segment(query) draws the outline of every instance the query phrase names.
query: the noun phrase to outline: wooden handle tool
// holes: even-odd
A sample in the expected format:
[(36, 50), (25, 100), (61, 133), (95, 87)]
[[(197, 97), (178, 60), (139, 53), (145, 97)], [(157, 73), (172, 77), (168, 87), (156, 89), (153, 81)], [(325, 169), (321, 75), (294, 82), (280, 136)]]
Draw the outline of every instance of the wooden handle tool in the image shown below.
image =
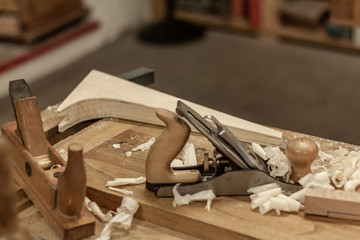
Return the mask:
[(71, 143), (68, 148), (68, 159), (66, 167), (64, 171), (59, 178), (58, 182), (57, 201), (57, 206), (58, 210), (67, 216), (71, 216), (75, 217), (79, 216), (83, 207), (84, 202), (86, 193), (86, 175), (83, 158), (83, 149), (82, 145), (75, 143)]
[(182, 183), (187, 183), (196, 182), (201, 180), (201, 176), (199, 170), (173, 170), (170, 166), (171, 163), (180, 152), (186, 143), (190, 134), (190, 128), (187, 123), (174, 113), (165, 109), (160, 109), (156, 109), (156, 116), (166, 124), (165, 130), (163, 132), (157, 139), (149, 151), (146, 162), (146, 174), (147, 182), (153, 184)]
[(296, 138), (290, 141), (289, 141), (285, 149), (285, 153), (292, 165), (292, 173), (291, 177), (293, 181), (297, 182), (300, 178), (306, 175), (311, 172), (310, 167), (311, 163), (315, 160), (318, 155), (319, 150), (317, 144), (309, 138)]
[[(91, 213), (83, 206), (85, 197), (86, 183), (86, 176), (82, 156), (82, 148), (78, 145), (71, 145), (69, 149), (69, 160), (67, 164), (64, 160), (47, 140), (43, 131), (41, 117), (37, 98), (30, 96), (29, 88), (24, 80), (18, 80), (10, 82), (10, 94), (14, 109), (17, 121), (6, 123), (2, 129), (2, 135), (8, 140), (9, 144), (8, 151), (11, 167), (14, 171), (14, 178), (43, 215), (62, 238), (71, 240), (84, 238), (93, 235), (95, 231), (95, 220)], [(55, 164), (60, 165), (60, 168), (50, 169), (50, 167)]]

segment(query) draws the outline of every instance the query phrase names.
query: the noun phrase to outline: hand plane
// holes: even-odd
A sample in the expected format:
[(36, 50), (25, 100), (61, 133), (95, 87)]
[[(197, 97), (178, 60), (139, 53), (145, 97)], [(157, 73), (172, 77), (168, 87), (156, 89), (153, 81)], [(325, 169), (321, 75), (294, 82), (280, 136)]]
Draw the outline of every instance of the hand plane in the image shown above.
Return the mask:
[[(182, 183), (177, 189), (180, 194), (193, 194), (205, 190), (212, 189), (215, 195), (248, 195), (247, 191), (249, 188), (270, 183), (276, 183), (286, 192), (291, 193), (302, 189), (302, 185), (283, 182), (269, 175), (266, 163), (258, 156), (249, 150), (247, 146), (234, 136), (230, 130), (219, 122), (214, 116), (209, 115), (202, 117), (195, 111), (181, 101), (178, 101), (176, 110), (177, 114), (164, 109), (156, 109), (156, 116), (166, 124), (165, 129), (150, 149), (146, 162), (146, 188), (154, 192), (159, 197), (166, 197), (173, 196), (172, 189), (176, 183)], [(214, 155), (210, 158), (208, 154), (205, 154), (203, 163), (195, 166), (171, 168), (170, 165), (172, 161), (180, 152), (187, 141), (190, 134), (190, 127), (181, 117), (185, 118), (189, 122), (213, 144), (215, 148)]]
[(9, 91), (15, 114), (16, 121), (7, 123), (2, 127), (2, 134), (8, 142), (8, 156), (15, 179), (42, 214), (53, 227), (56, 232), (64, 239), (79, 239), (93, 235), (95, 231), (95, 220), (92, 214), (84, 207), (84, 203), (86, 190), (86, 175), (82, 152), (82, 145), (74, 143), (69, 145), (67, 162), (63, 159), (46, 139), (42, 126), (42, 121), (36, 96), (31, 96), (29, 87), (24, 80), (16, 80), (9, 83)]

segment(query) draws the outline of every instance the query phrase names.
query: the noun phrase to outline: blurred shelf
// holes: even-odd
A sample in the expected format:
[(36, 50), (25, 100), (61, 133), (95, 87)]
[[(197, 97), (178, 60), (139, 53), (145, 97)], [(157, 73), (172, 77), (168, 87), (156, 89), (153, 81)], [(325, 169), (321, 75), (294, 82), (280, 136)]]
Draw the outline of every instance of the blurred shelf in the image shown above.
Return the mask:
[(210, 14), (192, 12), (188, 12), (180, 10), (175, 11), (175, 18), (186, 21), (194, 23), (200, 25), (213, 28), (218, 28), (235, 31), (240, 31), (245, 32), (256, 33), (256, 29), (249, 25), (249, 24), (246, 20), (238, 19), (233, 19), (217, 16)]
[(312, 29), (308, 29), (297, 27), (284, 25), (280, 24), (276, 32), (277, 37), (281, 39), (286, 39), (300, 41), (307, 43), (317, 44), (346, 50), (359, 51), (360, 53), (360, 46), (355, 46), (351, 40), (343, 38), (341, 39), (333, 38), (328, 35), (325, 30), (324, 27), (320, 27)]
[(360, 46), (355, 46), (351, 39), (339, 38), (334, 38), (328, 35), (326, 32), (325, 26), (321, 26), (312, 28), (307, 28), (289, 25), (285, 25), (278, 20), (277, 9), (280, 3), (279, 0), (264, 0), (261, 2), (260, 17), (261, 23), (259, 27), (254, 27), (245, 19), (234, 19), (230, 17), (226, 17), (215, 15), (208, 13), (201, 13), (193, 11), (183, 10), (176, 10), (175, 15), (176, 18), (206, 27), (227, 30), (231, 31), (249, 33), (266, 38), (271, 38), (281, 40), (288, 40), (330, 47), (349, 51), (360, 52)]

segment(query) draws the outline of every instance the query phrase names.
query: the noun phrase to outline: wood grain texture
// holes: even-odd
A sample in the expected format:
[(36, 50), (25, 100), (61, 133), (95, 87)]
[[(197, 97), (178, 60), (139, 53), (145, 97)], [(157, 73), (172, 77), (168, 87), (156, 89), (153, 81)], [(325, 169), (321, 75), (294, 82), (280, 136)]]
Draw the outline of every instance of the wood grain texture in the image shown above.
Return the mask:
[[(174, 208), (172, 204), (173, 198), (158, 198), (151, 192), (145, 189), (145, 185), (123, 186), (124, 189), (135, 191), (133, 197), (141, 204), (136, 217), (151, 223), (196, 237), (204, 239), (239, 239), (246, 238), (275, 239), (338, 239), (339, 237), (349, 239), (356, 239), (360, 230), (359, 222), (347, 220), (343, 220), (306, 215), (302, 211), (298, 214), (283, 213), (279, 216), (272, 212), (262, 217), (257, 211), (251, 210), (249, 197), (219, 197), (214, 201), (210, 212), (204, 211), (205, 202), (199, 202), (184, 206)], [(82, 140), (84, 144), (89, 140), (101, 133), (113, 137), (106, 139), (97, 139), (97, 143), (88, 147), (84, 153), (86, 169), (88, 176), (88, 184), (93, 200), (99, 199), (99, 204), (104, 207), (114, 208), (118, 202), (119, 206), (123, 195), (112, 192), (105, 187), (106, 181), (111, 180), (116, 177), (136, 177), (143, 176), (145, 172), (145, 160), (148, 152), (134, 152), (132, 157), (126, 158), (125, 153), (134, 147), (149, 140), (153, 136), (158, 137), (164, 128), (155, 126), (119, 120), (115, 121), (102, 120), (68, 138)], [(298, 137), (308, 137), (321, 144), (323, 150), (328, 151), (336, 149), (340, 146), (351, 149), (357, 147), (352, 145), (292, 132), (284, 131), (284, 136), (286, 140)], [(189, 141), (194, 143), (199, 158), (205, 151), (211, 153), (213, 149), (211, 145), (204, 137), (197, 134), (191, 134)], [(121, 143), (121, 149), (115, 149), (111, 146), (115, 143)], [(68, 139), (64, 139), (57, 146), (62, 146), (67, 144)], [(110, 134), (117, 128), (121, 129), (116, 135)]]
[(323, 189), (313, 188), (315, 189), (309, 188), (305, 195), (305, 214), (311, 214), (339, 218), (356, 220), (360, 220), (360, 193), (356, 192), (347, 192), (339, 190)]
[[(197, 238), (169, 229), (135, 218), (133, 221), (131, 229), (127, 232), (123, 232), (124, 235), (120, 238), (127, 240), (139, 239), (154, 240), (199, 240)], [(32, 207), (28, 208), (20, 213), (19, 216), (24, 226), (28, 229), (34, 234), (48, 240), (62, 240), (52, 229), (44, 217), (39, 213), (38, 209), (34, 205)], [(98, 238), (105, 224), (98, 221), (96, 223), (95, 235), (84, 239), (88, 240), (94, 240)], [(108, 209), (104, 209), (105, 213)]]
[(14, 101), (14, 106), (17, 119), (17, 123), (21, 133), (23, 142), (25, 146), (29, 151), (33, 157), (44, 155), (48, 153), (48, 145), (43, 129), (39, 106), (38, 104), (37, 97), (30, 97)]
[(166, 126), (162, 134), (158, 137), (148, 153), (145, 166), (146, 172), (146, 181), (151, 184), (168, 183), (188, 183), (197, 182), (201, 180), (200, 172), (196, 170), (187, 170), (175, 171), (170, 167), (171, 163), (179, 154), (185, 145), (190, 134), (190, 128), (185, 121), (173, 112), (163, 109), (156, 109), (156, 116), (164, 122)]
[(155, 108), (163, 108), (174, 112), (178, 100), (184, 101), (188, 105), (195, 110), (202, 116), (209, 114), (214, 116), (231, 130), (237, 136), (242, 140), (247, 141), (254, 141), (259, 143), (276, 144), (281, 142), (282, 136), (281, 132), (208, 108), (161, 92), (157, 91), (99, 71), (92, 70), (85, 78), (62, 103), (57, 110), (61, 115), (66, 111), (66, 115), (59, 125), (59, 130), (62, 131), (82, 121), (97, 118), (110, 117), (114, 117), (143, 122), (160, 125), (165, 125), (155, 115)]

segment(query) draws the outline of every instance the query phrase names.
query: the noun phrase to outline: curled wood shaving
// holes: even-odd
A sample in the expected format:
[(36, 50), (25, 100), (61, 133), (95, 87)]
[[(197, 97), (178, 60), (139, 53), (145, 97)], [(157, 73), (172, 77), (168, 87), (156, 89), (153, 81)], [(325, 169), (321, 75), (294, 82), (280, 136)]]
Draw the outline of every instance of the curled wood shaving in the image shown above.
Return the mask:
[(281, 151), (279, 147), (271, 147), (269, 146), (264, 148), (264, 150), (269, 158), (268, 162), (267, 162), (269, 174), (273, 177), (277, 178), (281, 178), (282, 180), (286, 182), (290, 182), (290, 177), (292, 172), (291, 165), (286, 155)]
[(140, 176), (142, 177), (134, 178), (115, 178), (114, 180), (110, 181), (107, 182), (106, 187), (110, 187), (126, 185), (133, 184), (140, 184), (145, 183), (146, 179), (144, 176)]
[(118, 232), (128, 231), (130, 229), (134, 214), (136, 213), (139, 207), (139, 203), (135, 200), (131, 198), (127, 197), (124, 197), (123, 199), (120, 207), (118, 207), (114, 217), (108, 222), (102, 231), (100, 237), (96, 239), (99, 240), (103, 240), (116, 239), (118, 238), (118, 234), (120, 235), (122, 234)]
[[(251, 209), (259, 208), (260, 215), (264, 215), (272, 210), (276, 211), (277, 215), (280, 215), (281, 211), (292, 212), (297, 212), (301, 209), (303, 209), (303, 205), (293, 197), (289, 197), (281, 193), (283, 191), (278, 187), (269, 189), (266, 188), (274, 186), (273, 184), (269, 184), (255, 188), (256, 193), (250, 196), (251, 200)], [(267, 189), (263, 191), (257, 191), (261, 189)]]
[(148, 150), (152, 146), (155, 141), (155, 137), (152, 137), (150, 140), (145, 143), (144, 143), (140, 145), (139, 145), (131, 150), (132, 152), (139, 151), (139, 150), (143, 152), (144, 151)]
[(130, 190), (116, 188), (114, 187), (108, 187), (109, 190), (121, 193), (127, 195), (133, 195), (134, 192)]
[(181, 184), (179, 183), (175, 185), (172, 191), (174, 196), (173, 207), (190, 204), (191, 202), (198, 201), (207, 201), (205, 208), (208, 211), (210, 211), (212, 201), (216, 197), (213, 191), (214, 190), (206, 190), (190, 195), (191, 194), (187, 194), (183, 196), (177, 191), (177, 187)]
[(264, 150), (259, 144), (252, 142), (252, 150), (259, 156), (264, 160), (267, 160), (268, 158), (268, 156)]

